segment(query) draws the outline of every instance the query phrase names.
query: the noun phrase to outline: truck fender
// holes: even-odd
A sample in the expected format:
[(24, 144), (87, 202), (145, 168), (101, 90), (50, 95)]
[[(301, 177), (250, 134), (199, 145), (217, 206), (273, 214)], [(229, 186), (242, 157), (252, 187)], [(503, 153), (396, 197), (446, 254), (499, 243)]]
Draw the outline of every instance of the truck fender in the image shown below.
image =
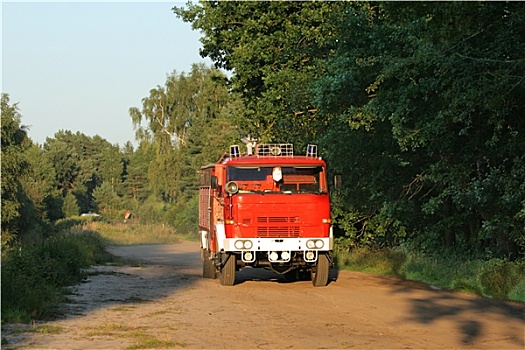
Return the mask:
[(333, 243), (334, 239), (333, 232), (333, 226), (330, 226), (329, 237), (329, 249), (330, 251), (333, 250)]
[(208, 242), (209, 237), (208, 236), (208, 231), (204, 230), (201, 230), (201, 248), (207, 250), (209, 249)]
[(215, 229), (216, 237), (218, 248), (218, 252), (224, 251), (224, 246), (226, 237), (225, 232), (225, 228), (224, 223), (216, 223), (215, 225)]

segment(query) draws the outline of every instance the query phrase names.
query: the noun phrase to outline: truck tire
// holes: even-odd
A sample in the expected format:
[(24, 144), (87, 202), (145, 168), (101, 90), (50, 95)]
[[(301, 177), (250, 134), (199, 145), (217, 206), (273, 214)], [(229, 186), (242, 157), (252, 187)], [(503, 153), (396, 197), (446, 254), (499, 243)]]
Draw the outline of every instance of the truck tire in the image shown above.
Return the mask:
[(330, 263), (326, 254), (319, 254), (315, 270), (316, 271), (312, 270), (312, 282), (314, 287), (322, 287), (327, 285), (329, 276)]
[(217, 278), (217, 274), (215, 266), (212, 260), (209, 259), (209, 251), (207, 250), (202, 249), (201, 256), (202, 256), (203, 274), (203, 278), (208, 278), (215, 279)]
[(235, 282), (236, 264), (236, 258), (235, 254), (230, 254), (225, 256), (226, 260), (227, 259), (224, 265), (221, 270), (220, 277), (220, 281), (221, 285), (226, 286), (233, 286)]

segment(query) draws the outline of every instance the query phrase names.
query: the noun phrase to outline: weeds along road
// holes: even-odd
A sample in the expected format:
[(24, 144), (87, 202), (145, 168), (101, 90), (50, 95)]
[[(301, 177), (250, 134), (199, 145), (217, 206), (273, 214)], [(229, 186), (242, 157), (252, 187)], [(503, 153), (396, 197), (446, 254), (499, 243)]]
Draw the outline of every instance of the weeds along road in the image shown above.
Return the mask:
[(202, 279), (199, 247), (198, 242), (184, 242), (176, 245), (119, 246), (110, 248), (112, 253), (135, 262), (127, 266), (103, 266), (94, 268), (95, 273), (87, 281), (73, 288), (72, 303), (65, 305), (65, 315), (58, 320), (38, 323), (21, 332), (21, 326), (5, 328), (2, 335), (9, 343), (2, 348), (55, 349), (129, 349), (152, 348), (225, 349), (338, 349), (342, 348), (385, 349), (415, 348), (420, 349), (524, 349), (525, 305), (499, 302), (474, 296), (433, 289), (424, 285), (392, 278), (345, 271), (332, 271), (330, 284), (323, 288), (314, 288), (309, 281), (286, 283), (284, 278), (268, 271), (257, 269), (246, 269), (238, 273), (236, 286), (222, 287), (217, 280)]

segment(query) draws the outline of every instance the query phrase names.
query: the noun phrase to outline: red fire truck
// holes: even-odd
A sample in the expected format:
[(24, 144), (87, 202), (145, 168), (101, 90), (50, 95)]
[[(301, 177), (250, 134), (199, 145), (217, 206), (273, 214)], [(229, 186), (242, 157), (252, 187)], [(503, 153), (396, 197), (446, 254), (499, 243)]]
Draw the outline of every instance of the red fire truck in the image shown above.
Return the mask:
[(265, 268), (285, 276), (286, 280), (311, 279), (314, 286), (325, 286), (328, 282), (330, 268), (333, 264), (332, 252), (333, 238), (330, 215), (330, 205), (327, 181), (327, 169), (325, 161), (317, 156), (317, 145), (308, 145), (306, 155), (294, 155), (292, 144), (263, 144), (257, 145), (248, 143), (247, 152), (241, 155), (238, 145), (231, 146), (229, 154), (222, 155), (218, 162), (201, 167), (199, 215), (203, 278), (220, 278), (220, 284), (227, 286), (234, 286), (236, 272), (246, 267)]

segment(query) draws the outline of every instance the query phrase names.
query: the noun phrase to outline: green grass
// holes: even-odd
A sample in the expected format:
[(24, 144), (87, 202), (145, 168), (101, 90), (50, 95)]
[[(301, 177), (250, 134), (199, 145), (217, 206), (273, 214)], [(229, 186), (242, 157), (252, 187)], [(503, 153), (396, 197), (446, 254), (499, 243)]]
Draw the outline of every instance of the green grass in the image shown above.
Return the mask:
[(423, 282), (441, 288), (466, 292), (497, 299), (525, 303), (525, 261), (507, 261), (499, 259), (484, 260), (476, 259), (466, 259), (460, 255), (450, 252), (441, 254), (444, 256), (419, 254), (402, 247), (387, 249), (355, 248), (348, 252), (344, 251), (341, 247), (336, 247), (335, 255), (338, 268), (377, 274), (393, 275), (404, 279)]
[(137, 343), (131, 346), (126, 347), (130, 350), (141, 349), (153, 349), (166, 348), (181, 347), (185, 347), (185, 344), (168, 340), (161, 340), (153, 336), (142, 333), (136, 333), (132, 335), (137, 341)]
[(97, 231), (107, 244), (122, 245), (153, 244), (170, 244), (179, 243), (183, 240), (196, 240), (197, 236), (194, 234), (181, 235), (176, 233), (175, 229), (170, 226), (159, 224), (145, 224), (123, 223), (114, 224), (105, 222), (90, 221), (83, 224), (79, 229)]
[(96, 336), (118, 337), (121, 338), (132, 339), (134, 343), (133, 345), (127, 347), (127, 349), (156, 349), (163, 348), (184, 347), (186, 344), (169, 340), (169, 334), (166, 335), (166, 339), (159, 339), (154, 336), (145, 333), (145, 328), (141, 326), (129, 326), (113, 323), (104, 323), (94, 327), (86, 328), (87, 332), (87, 335), (91, 337)]
[(104, 336), (115, 337), (117, 336), (123, 338), (127, 337), (127, 334), (138, 332), (144, 329), (144, 327), (138, 326), (130, 326), (114, 323), (106, 322), (94, 327), (90, 327), (86, 328), (88, 337), (99, 336)]
[(2, 295), (2, 321), (27, 323), (31, 320), (49, 317), (57, 313), (58, 305), (65, 300), (66, 286), (79, 282), (86, 277), (84, 269), (92, 265), (112, 261), (112, 256), (104, 250), (104, 245), (100, 237), (95, 232), (87, 231), (80, 234), (75, 232), (62, 232), (35, 244), (21, 246), (2, 252), (2, 269), (1, 273), (2, 283), (1, 287)]
[(355, 248), (349, 253), (336, 250), (336, 260), (339, 268), (375, 274), (397, 275), (400, 277), (405, 277), (400, 274), (400, 266), (405, 262), (406, 256), (399, 252), (394, 251), (365, 248)]
[(38, 325), (40, 326), (33, 327), (27, 330), (27, 332), (31, 333), (48, 334), (59, 334), (62, 332), (63, 328), (62, 326), (56, 325)]
[(32, 320), (51, 318), (59, 315), (59, 305), (67, 299), (67, 286), (80, 282), (88, 276), (86, 269), (92, 265), (111, 263), (117, 263), (118, 259), (106, 252), (105, 247), (110, 244), (119, 245), (177, 243), (186, 240), (197, 240), (197, 235), (178, 235), (173, 227), (162, 225), (143, 225), (131, 223), (123, 223), (113, 224), (109, 222), (72, 218), (58, 221), (55, 228), (59, 233), (52, 234), (49, 238), (30, 244), (15, 246), (2, 251), (1, 289), (2, 295), (1, 312), (2, 322), (19, 323), (28, 323)]

